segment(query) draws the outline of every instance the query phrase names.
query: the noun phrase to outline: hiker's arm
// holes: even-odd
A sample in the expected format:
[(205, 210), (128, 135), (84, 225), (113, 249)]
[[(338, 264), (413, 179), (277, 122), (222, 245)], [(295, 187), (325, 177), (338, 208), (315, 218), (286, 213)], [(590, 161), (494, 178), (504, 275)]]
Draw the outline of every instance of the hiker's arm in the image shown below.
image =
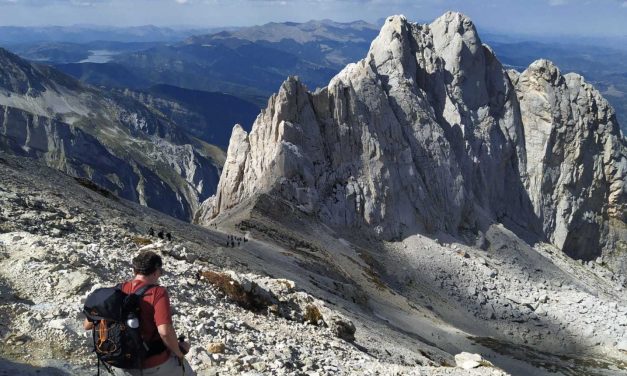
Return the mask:
[(162, 324), (157, 327), (160, 336), (164, 343), (172, 353), (180, 359), (184, 358), (184, 354), (181, 352), (174, 328), (172, 324)]
[(180, 359), (183, 359), (184, 355), (179, 347), (179, 343), (172, 323), (171, 312), (171, 308), (169, 302), (169, 296), (163, 289), (164, 293), (163, 296), (158, 297), (154, 303), (155, 313), (154, 319), (157, 326), (158, 332), (163, 342), (170, 351)]
[(94, 326), (92, 322), (87, 319), (85, 319), (83, 323), (83, 326), (85, 330), (89, 330), (93, 329)]

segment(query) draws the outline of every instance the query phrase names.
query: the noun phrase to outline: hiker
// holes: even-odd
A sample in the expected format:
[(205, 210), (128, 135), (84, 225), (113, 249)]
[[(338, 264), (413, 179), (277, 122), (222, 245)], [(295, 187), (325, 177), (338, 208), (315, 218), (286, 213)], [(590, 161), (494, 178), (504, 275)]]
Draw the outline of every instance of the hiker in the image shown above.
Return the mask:
[[(178, 376), (196, 376), (184, 355), (190, 350), (190, 343), (178, 339), (172, 322), (170, 302), (167, 290), (163, 287), (158, 285), (159, 278), (163, 275), (162, 260), (160, 256), (151, 251), (145, 251), (136, 256), (132, 261), (134, 278), (119, 285), (123, 293), (141, 295), (139, 303), (139, 331), (148, 353), (146, 358), (141, 361), (141, 369), (130, 369), (112, 368), (114, 374), (120, 376)], [(93, 328), (94, 324), (86, 319), (83, 326), (87, 331)]]
[(154, 236), (155, 234), (155, 232), (153, 228), (151, 227), (150, 227), (148, 232), (149, 236)]
[(160, 239), (164, 239), (164, 233), (163, 229), (159, 231), (158, 236)]
[(172, 236), (170, 232), (167, 232), (166, 235), (167, 240), (170, 241), (172, 240)]

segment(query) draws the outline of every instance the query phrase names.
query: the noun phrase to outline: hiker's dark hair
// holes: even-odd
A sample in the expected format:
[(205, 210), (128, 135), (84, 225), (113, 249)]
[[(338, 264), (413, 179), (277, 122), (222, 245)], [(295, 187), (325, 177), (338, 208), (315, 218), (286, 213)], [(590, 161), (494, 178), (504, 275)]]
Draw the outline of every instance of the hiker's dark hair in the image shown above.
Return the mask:
[(144, 251), (135, 257), (132, 262), (134, 273), (144, 275), (149, 275), (155, 272), (159, 268), (163, 265), (161, 257), (155, 253), (151, 251)]

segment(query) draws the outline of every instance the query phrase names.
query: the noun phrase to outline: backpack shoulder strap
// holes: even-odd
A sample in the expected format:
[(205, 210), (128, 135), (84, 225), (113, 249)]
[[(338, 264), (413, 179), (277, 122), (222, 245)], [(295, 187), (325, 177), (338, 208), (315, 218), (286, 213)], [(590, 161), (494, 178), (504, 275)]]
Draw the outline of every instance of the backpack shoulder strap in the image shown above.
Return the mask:
[(142, 287), (135, 291), (134, 295), (136, 295), (140, 297), (144, 295), (147, 291), (153, 287), (155, 287), (158, 285), (150, 284), (148, 285), (142, 286)]

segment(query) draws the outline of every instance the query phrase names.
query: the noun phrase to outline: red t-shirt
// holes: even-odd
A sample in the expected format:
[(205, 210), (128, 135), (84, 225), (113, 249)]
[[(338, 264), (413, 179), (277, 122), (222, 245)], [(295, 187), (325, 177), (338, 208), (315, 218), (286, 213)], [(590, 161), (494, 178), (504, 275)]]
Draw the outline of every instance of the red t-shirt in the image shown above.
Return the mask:
[[(161, 286), (154, 286), (146, 291), (140, 303), (140, 332), (143, 340), (147, 343), (161, 338), (156, 327), (163, 324), (172, 324), (172, 320), (170, 306), (169, 297), (166, 289)], [(143, 369), (155, 367), (167, 361), (171, 355), (168, 349), (159, 354), (146, 358), (142, 365)], [(124, 293), (129, 294), (133, 293), (145, 284), (144, 281), (136, 280), (123, 282), (121, 289)]]

